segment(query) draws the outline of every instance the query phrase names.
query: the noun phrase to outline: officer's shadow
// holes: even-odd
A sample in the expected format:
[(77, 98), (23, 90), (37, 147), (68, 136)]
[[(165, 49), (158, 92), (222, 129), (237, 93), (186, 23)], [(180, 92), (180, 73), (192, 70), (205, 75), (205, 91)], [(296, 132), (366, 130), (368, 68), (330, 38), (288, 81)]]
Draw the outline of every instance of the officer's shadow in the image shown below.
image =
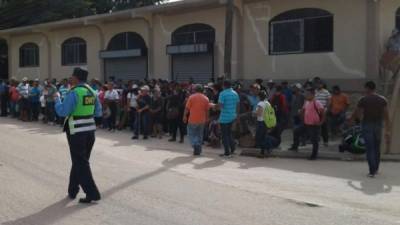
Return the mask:
[(20, 225), (24, 224), (47, 225), (53, 224), (62, 219), (82, 209), (89, 207), (89, 205), (81, 205), (83, 204), (67, 206), (71, 201), (68, 197), (66, 197), (34, 214), (21, 218), (15, 220), (2, 223), (2, 225)]
[[(75, 204), (70, 206), (67, 205), (72, 201), (70, 199), (65, 198), (49, 206), (34, 214), (15, 220), (2, 223), (2, 225), (20, 225), (24, 224), (43, 225), (49, 225), (54, 224), (59, 221), (66, 217), (71, 215), (78, 211), (86, 208), (92, 206), (90, 205)], [(160, 174), (176, 167), (180, 165), (185, 164), (193, 163), (194, 157), (190, 156), (186, 156), (184, 157), (177, 157), (172, 159), (168, 159), (162, 162), (163, 167), (148, 173), (143, 174), (137, 177), (135, 177), (109, 189), (103, 192), (102, 193), (102, 198), (105, 199), (116, 193), (133, 185), (149, 178)], [(194, 164), (195, 169), (201, 169), (206, 168), (215, 167), (224, 163), (220, 160), (214, 159), (201, 164)]]

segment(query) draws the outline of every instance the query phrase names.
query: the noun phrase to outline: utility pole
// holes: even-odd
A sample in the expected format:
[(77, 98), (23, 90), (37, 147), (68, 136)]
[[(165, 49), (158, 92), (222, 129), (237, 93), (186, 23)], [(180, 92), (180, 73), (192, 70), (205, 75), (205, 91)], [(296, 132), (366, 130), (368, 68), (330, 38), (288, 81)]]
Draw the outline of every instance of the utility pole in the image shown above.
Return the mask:
[(233, 0), (227, 0), (226, 9), (225, 30), (225, 37), (224, 58), (224, 72), (227, 79), (231, 79), (232, 75), (232, 44), (233, 26), (234, 6)]

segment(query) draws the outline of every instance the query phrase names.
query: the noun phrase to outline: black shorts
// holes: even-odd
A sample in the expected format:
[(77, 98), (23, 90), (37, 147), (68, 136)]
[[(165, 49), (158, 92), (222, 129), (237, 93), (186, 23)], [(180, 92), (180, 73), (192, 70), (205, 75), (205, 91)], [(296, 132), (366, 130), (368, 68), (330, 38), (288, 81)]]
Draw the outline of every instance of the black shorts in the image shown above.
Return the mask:
[(21, 98), (20, 102), (20, 106), (22, 110), (29, 110), (30, 108), (30, 102), (29, 100), (25, 98)]

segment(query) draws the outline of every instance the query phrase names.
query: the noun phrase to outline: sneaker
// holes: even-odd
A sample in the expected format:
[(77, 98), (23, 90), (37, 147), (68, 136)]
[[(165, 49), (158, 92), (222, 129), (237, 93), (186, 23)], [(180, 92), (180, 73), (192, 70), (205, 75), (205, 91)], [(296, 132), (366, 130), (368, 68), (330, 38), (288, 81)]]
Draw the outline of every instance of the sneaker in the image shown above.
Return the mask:
[(367, 177), (372, 178), (376, 177), (375, 176), (375, 174), (371, 174), (371, 173), (367, 175)]
[(167, 141), (171, 142), (175, 142), (177, 140), (173, 138), (172, 138)]
[(308, 159), (308, 160), (313, 161), (314, 161), (318, 158), (315, 156), (310, 156)]
[(138, 136), (134, 136), (130, 139), (135, 140), (139, 139), (138, 138)]
[(257, 155), (257, 158), (263, 159), (266, 158), (266, 155), (261, 153)]
[(287, 150), (292, 151), (293, 151), (297, 152), (298, 150), (298, 148), (296, 148), (292, 146), (293, 147), (291, 147)]
[(147, 140), (148, 138), (149, 137), (145, 136), (144, 135), (143, 140)]
[(230, 155), (220, 154), (219, 156), (223, 158), (232, 158), (232, 155)]

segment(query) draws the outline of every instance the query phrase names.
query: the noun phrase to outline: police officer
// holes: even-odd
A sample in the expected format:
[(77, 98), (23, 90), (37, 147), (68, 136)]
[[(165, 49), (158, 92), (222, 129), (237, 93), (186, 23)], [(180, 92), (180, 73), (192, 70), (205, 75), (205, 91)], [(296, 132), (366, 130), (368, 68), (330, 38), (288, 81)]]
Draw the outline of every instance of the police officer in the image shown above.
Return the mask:
[(65, 97), (63, 101), (61, 101), (59, 92), (55, 96), (55, 108), (58, 116), (66, 118), (64, 124), (64, 131), (66, 132), (72, 161), (72, 167), (71, 171), (68, 192), (69, 199), (75, 199), (79, 191), (79, 185), (86, 194), (86, 198), (82, 198), (78, 201), (81, 203), (89, 203), (100, 200), (101, 197), (92, 175), (89, 161), (92, 149), (95, 142), (95, 131), (96, 127), (94, 117), (100, 117), (102, 112), (100, 103), (94, 90), (86, 83), (88, 75), (87, 71), (80, 68), (75, 68), (71, 77), (70, 80), (72, 87)]

